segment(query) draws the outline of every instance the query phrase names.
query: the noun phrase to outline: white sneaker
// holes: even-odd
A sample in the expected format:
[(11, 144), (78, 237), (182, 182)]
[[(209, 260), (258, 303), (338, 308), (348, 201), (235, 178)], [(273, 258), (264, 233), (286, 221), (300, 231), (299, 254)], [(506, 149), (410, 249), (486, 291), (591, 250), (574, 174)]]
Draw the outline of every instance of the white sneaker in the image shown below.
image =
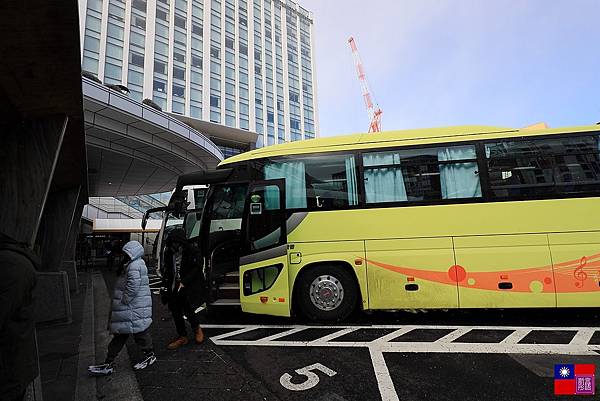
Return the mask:
[(96, 375), (103, 376), (112, 374), (114, 372), (114, 368), (112, 363), (104, 363), (104, 364), (88, 366), (88, 372), (92, 375)]
[(155, 355), (152, 353), (143, 360), (140, 362), (134, 365), (133, 368), (135, 370), (142, 370), (156, 362), (157, 359)]

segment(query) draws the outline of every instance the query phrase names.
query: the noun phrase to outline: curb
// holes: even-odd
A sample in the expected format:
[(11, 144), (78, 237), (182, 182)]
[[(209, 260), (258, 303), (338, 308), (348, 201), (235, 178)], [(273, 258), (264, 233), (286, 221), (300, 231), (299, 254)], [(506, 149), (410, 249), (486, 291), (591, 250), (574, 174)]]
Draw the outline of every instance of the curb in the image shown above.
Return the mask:
[(84, 301), (82, 323), (81, 340), (79, 346), (78, 358), (77, 379), (75, 389), (75, 400), (85, 401), (96, 400), (96, 381), (87, 374), (87, 366), (95, 361), (94, 326), (95, 326), (94, 317), (94, 289), (91, 280), (92, 272), (86, 273), (86, 293)]

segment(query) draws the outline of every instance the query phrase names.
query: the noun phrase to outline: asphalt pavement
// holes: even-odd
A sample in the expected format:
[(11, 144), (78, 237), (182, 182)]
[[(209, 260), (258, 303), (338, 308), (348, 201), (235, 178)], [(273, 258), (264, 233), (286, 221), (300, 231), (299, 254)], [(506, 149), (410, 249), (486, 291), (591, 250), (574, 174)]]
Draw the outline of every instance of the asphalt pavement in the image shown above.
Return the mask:
[[(157, 364), (134, 374), (144, 400), (302, 400), (323, 401), (378, 400), (554, 400), (554, 364), (589, 363), (600, 365), (600, 329), (598, 310), (483, 310), (356, 313), (344, 324), (318, 325), (299, 318), (280, 318), (245, 314), (234, 308), (198, 313), (208, 339), (202, 345), (189, 344), (176, 351), (168, 351), (165, 346), (175, 335), (174, 325), (167, 310), (155, 295), (152, 333), (158, 358)], [(142, 356), (131, 340), (127, 345), (131, 362)], [(579, 398), (563, 396), (559, 399)]]

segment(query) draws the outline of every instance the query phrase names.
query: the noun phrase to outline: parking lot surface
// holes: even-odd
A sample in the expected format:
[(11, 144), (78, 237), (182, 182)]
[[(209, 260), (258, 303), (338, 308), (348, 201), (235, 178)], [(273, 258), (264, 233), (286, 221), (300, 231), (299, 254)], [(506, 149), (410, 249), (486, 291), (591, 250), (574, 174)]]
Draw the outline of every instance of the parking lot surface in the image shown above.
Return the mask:
[[(176, 351), (165, 350), (166, 344), (175, 334), (168, 312), (156, 297), (153, 333), (157, 349), (158, 363), (136, 374), (144, 400), (193, 399), (222, 400), (311, 400), (315, 401), (370, 400), (544, 400), (553, 399), (554, 364), (571, 363), (600, 363), (600, 326), (597, 312), (593, 310), (487, 310), (375, 313), (356, 313), (347, 323), (319, 325), (296, 318), (287, 319), (245, 314), (234, 308), (198, 313), (208, 339), (203, 345), (190, 344)], [(134, 360), (138, 351), (130, 343), (129, 350)]]

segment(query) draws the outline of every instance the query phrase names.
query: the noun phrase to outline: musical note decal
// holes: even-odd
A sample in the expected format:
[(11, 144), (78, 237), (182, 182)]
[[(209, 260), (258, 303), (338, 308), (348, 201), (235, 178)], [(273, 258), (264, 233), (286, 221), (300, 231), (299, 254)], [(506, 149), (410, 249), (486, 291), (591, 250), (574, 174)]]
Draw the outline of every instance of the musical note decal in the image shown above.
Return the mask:
[(580, 260), (578, 268), (577, 266), (573, 272), (573, 274), (574, 278), (578, 281), (575, 282), (575, 286), (579, 288), (583, 287), (583, 283), (587, 278), (587, 273), (583, 270), (585, 266), (587, 263), (587, 259), (584, 255)]

